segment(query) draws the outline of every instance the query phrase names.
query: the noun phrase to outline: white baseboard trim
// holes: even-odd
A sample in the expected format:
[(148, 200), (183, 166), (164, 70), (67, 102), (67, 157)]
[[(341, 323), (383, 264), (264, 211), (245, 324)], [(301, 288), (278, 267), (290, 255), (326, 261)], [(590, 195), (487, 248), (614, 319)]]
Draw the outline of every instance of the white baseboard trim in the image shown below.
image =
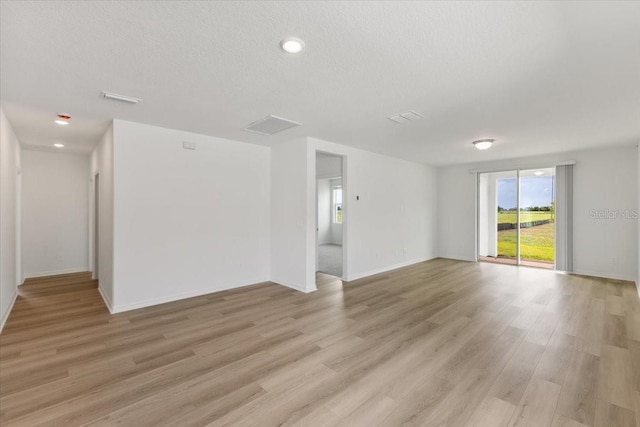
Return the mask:
[(87, 267), (83, 267), (81, 268), (75, 268), (59, 270), (42, 272), (32, 273), (27, 273), (24, 275), (24, 279), (43, 277), (48, 276), (67, 274), (76, 273), (88, 272), (89, 271)]
[(619, 280), (630, 281), (635, 283), (636, 279), (635, 277), (624, 275), (620, 275), (605, 273), (591, 271), (583, 270), (575, 270), (569, 273), (581, 275), (601, 278)]
[(98, 290), (106, 306), (111, 314), (114, 314), (113, 304), (111, 301), (104, 292), (102, 288), (99, 285)]
[(472, 262), (477, 262), (477, 261), (474, 256), (470, 257), (466, 255), (450, 254), (446, 254), (448, 255), (439, 255), (438, 258), (450, 259), (455, 260), (465, 261)]
[(145, 300), (128, 304), (114, 305), (109, 309), (112, 314), (124, 312), (146, 307), (172, 302), (180, 300), (219, 292), (237, 288), (261, 284), (270, 281), (267, 279), (259, 279), (257, 280), (245, 281), (233, 284), (226, 284), (222, 286), (214, 288), (201, 288), (196, 290)]
[(7, 311), (2, 318), (0, 322), (0, 333), (1, 333), (10, 314), (12, 310), (18, 295), (17, 289), (14, 290), (14, 295), (12, 296), (11, 301), (8, 307)]
[(286, 287), (293, 289), (300, 292), (307, 293), (315, 292), (318, 288), (310, 289), (306, 289), (306, 287), (302, 287), (298, 285), (296, 285), (283, 281), (276, 279), (269, 280), (273, 283)]
[(351, 281), (356, 280), (378, 274), (384, 273), (393, 270), (424, 262), (435, 258), (431, 257), (430, 258), (418, 259), (411, 260), (403, 262), (389, 266), (371, 270), (365, 272), (352, 274), (348, 275), (345, 279), (347, 281)]

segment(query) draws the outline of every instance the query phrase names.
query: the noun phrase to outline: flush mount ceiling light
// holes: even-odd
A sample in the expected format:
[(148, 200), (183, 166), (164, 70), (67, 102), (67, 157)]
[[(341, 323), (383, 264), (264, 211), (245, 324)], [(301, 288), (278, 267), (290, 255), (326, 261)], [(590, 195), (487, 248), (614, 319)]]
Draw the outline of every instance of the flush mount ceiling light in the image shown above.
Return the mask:
[(542, 176), (544, 173), (544, 171), (535, 171), (534, 174), (536, 176)]
[(101, 97), (108, 99), (116, 100), (125, 102), (135, 104), (141, 103), (143, 101), (142, 99), (129, 96), (125, 95), (118, 94), (106, 92), (101, 92)]
[(54, 145), (54, 147), (59, 148), (63, 148), (64, 146), (65, 145), (60, 143), (56, 143), (52, 145)]
[(289, 37), (284, 39), (280, 42), (280, 45), (283, 50), (288, 53), (295, 54), (300, 53), (304, 49), (305, 45), (304, 41), (298, 38), (293, 37)]
[(58, 113), (57, 115), (57, 119), (53, 121), (55, 123), (62, 126), (65, 126), (69, 124), (69, 120), (71, 119), (71, 116), (67, 114), (63, 113)]
[(473, 145), (479, 150), (486, 150), (490, 148), (494, 142), (496, 140), (492, 139), (480, 139), (482, 140), (477, 140), (472, 142)]

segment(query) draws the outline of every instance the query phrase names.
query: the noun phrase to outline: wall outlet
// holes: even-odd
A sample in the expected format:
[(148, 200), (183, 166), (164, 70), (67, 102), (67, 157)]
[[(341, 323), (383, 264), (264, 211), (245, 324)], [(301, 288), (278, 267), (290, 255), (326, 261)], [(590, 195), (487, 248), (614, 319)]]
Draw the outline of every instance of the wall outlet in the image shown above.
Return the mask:
[(612, 257), (611, 260), (612, 265), (617, 265), (618, 263), (618, 258), (616, 257)]

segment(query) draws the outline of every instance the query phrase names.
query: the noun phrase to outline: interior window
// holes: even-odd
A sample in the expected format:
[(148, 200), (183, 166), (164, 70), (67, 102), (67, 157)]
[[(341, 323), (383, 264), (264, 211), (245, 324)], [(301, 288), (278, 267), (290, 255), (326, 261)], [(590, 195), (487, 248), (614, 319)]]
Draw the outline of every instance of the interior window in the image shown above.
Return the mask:
[(342, 223), (343, 218), (342, 203), (342, 186), (333, 187), (333, 223)]

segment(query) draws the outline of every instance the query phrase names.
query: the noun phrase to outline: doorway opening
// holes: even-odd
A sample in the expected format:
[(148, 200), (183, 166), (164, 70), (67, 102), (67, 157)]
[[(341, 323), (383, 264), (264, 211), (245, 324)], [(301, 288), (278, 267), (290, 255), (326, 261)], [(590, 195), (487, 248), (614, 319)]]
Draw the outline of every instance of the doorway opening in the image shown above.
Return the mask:
[(343, 177), (343, 156), (317, 152), (316, 157), (316, 272), (327, 274), (341, 279), (344, 274), (344, 228), (346, 220), (345, 211), (345, 187)]
[(506, 264), (531, 266), (551, 269), (555, 268), (555, 168), (517, 170), (478, 174), (478, 260)]

